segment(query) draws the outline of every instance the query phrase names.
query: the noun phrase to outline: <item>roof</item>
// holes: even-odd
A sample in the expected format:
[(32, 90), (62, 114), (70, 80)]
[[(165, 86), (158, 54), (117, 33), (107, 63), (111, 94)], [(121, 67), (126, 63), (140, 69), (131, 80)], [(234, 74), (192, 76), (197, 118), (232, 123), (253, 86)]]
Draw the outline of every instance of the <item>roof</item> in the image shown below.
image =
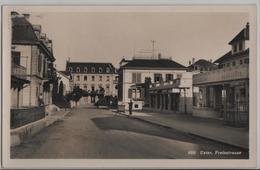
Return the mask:
[(186, 67), (172, 60), (168, 59), (133, 59), (123, 66), (121, 67), (124, 68), (139, 68), (146, 69), (144, 68), (155, 69), (186, 69)]
[(55, 61), (55, 59), (52, 53), (48, 48), (43, 42), (42, 40), (37, 37), (33, 29), (33, 27), (31, 23), (25, 18), (19, 15), (17, 16), (12, 17), (12, 44), (19, 44), (34, 45), (38, 45), (47, 55), (50, 59), (51, 61)]
[[(111, 64), (113, 63), (106, 63), (82, 62), (67, 62), (66, 67), (66, 71), (71, 71), (68, 69), (72, 69), (71, 72), (72, 73), (76, 73), (93, 74), (115, 74), (117, 73), (116, 68)], [(77, 72), (77, 68), (79, 68), (79, 72)], [(94, 71), (91, 69), (94, 68)]]
[(236, 42), (240, 41), (249, 40), (249, 23), (247, 23), (246, 27), (241, 30), (229, 43), (230, 45)]
[(70, 76), (72, 74), (68, 71), (57, 71), (60, 73), (66, 76)]
[(215, 61), (213, 62), (215, 63), (219, 63), (230, 60), (236, 58), (247, 55), (249, 55), (249, 48), (244, 51), (237, 53), (236, 53), (232, 55), (232, 52), (230, 51)]
[(189, 66), (189, 68), (195, 65), (202, 67), (210, 67), (215, 66), (215, 64), (211, 62), (204, 59), (201, 59), (197, 61)]
[(35, 33), (34, 32), (32, 25), (23, 17), (17, 17), (19, 16), (12, 18), (12, 42), (15, 43), (35, 44), (37, 44), (39, 41)]

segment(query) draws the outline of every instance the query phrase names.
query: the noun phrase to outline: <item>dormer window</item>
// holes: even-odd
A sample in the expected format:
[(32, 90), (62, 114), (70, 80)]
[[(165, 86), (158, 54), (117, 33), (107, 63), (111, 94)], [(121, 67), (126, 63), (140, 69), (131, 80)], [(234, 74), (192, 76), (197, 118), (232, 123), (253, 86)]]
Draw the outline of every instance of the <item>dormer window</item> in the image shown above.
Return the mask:
[(239, 44), (239, 51), (242, 51), (243, 49), (243, 45), (241, 41)]
[(78, 66), (76, 70), (77, 73), (80, 72), (80, 68)]
[(237, 44), (235, 44), (233, 45), (234, 51), (235, 54), (237, 51)]
[(84, 67), (84, 72), (87, 72), (87, 67)]
[(108, 66), (106, 69), (106, 73), (110, 73), (110, 70)]
[(73, 72), (73, 71), (72, 67), (70, 67), (68, 68), (69, 72)]
[(95, 73), (95, 67), (92, 67), (91, 70), (92, 73)]
[(99, 73), (102, 73), (102, 69), (103, 68), (99, 67)]

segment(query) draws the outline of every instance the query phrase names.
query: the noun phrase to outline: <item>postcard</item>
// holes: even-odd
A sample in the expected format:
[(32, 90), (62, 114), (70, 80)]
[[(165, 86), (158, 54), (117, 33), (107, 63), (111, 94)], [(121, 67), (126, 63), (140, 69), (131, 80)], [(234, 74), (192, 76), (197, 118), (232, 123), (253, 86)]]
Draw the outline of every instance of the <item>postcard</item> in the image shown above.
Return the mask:
[(3, 154), (3, 167), (10, 168), (183, 168), (255, 168), (257, 157), (257, 92), (257, 38), (256, 5), (95, 5), (4, 5), (2, 13), (3, 49), (3, 114), (2, 118), (3, 132), (2, 144)]

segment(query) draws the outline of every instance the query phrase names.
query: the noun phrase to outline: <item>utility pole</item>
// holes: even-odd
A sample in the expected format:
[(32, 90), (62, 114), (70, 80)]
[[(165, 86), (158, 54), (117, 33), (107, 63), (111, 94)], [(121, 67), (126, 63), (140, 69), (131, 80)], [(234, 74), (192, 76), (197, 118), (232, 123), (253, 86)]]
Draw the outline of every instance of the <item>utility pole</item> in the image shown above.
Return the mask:
[(152, 44), (152, 57), (154, 60), (155, 56), (155, 43), (156, 41), (155, 40), (151, 40)]

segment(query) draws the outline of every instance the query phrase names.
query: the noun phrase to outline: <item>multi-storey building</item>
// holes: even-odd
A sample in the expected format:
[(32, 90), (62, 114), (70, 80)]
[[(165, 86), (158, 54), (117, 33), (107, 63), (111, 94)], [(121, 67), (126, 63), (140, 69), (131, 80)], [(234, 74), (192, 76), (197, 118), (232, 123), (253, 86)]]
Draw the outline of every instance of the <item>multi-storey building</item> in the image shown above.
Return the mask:
[[(12, 72), (12, 76), (17, 76), (22, 77), (27, 80), (26, 83), (29, 82), (31, 83), (25, 85), (19, 92), (20, 94), (16, 97), (13, 96), (12, 99), (17, 98), (19, 102), (19, 106), (25, 106), (27, 107), (38, 106), (38, 99), (41, 93), (45, 104), (52, 104), (52, 88), (53, 78), (55, 77), (54, 72), (53, 62), (55, 61), (52, 50), (52, 42), (45, 34), (41, 32), (41, 25), (32, 25), (29, 21), (29, 15), (21, 15), (16, 12), (12, 12)], [(13, 86), (14, 82), (12, 80), (11, 85)]]
[(162, 58), (160, 54), (157, 59), (149, 58), (134, 58), (131, 60), (126, 60), (124, 59), (120, 62), (121, 64), (119, 71), (118, 88), (118, 94), (119, 92), (118, 98), (119, 102), (123, 105), (125, 105), (125, 108), (128, 109), (128, 104), (132, 99), (133, 103), (133, 109), (138, 110), (142, 109), (145, 103), (145, 81), (148, 77), (151, 81), (151, 83), (157, 83), (165, 81), (169, 82), (181, 76), (182, 72), (186, 72), (186, 67), (174, 61), (170, 58)]
[(218, 69), (217, 69), (203, 73), (193, 75), (193, 86), (197, 87), (197, 90), (193, 92), (198, 94), (194, 100), (193, 114), (197, 116), (209, 117), (222, 118), (229, 122), (237, 123), (242, 122), (247, 123), (249, 115), (248, 107), (249, 103), (249, 48), (248, 44), (249, 36), (249, 23), (228, 43), (231, 45), (231, 50), (227, 53), (215, 61), (214, 63), (218, 64)]
[[(101, 87), (105, 90), (104, 95), (107, 96), (113, 96), (113, 97), (117, 96), (117, 72), (114, 66), (110, 63), (105, 63), (77, 62), (73, 62), (67, 61), (66, 67), (66, 71), (68, 71), (71, 73), (73, 82), (72, 85), (72, 90), (74, 86), (78, 86), (83, 90), (87, 91), (90, 93), (94, 91), (100, 90)], [(81, 104), (88, 103), (93, 103), (97, 100), (95, 98), (85, 97), (83, 98), (82, 98), (80, 102)]]

